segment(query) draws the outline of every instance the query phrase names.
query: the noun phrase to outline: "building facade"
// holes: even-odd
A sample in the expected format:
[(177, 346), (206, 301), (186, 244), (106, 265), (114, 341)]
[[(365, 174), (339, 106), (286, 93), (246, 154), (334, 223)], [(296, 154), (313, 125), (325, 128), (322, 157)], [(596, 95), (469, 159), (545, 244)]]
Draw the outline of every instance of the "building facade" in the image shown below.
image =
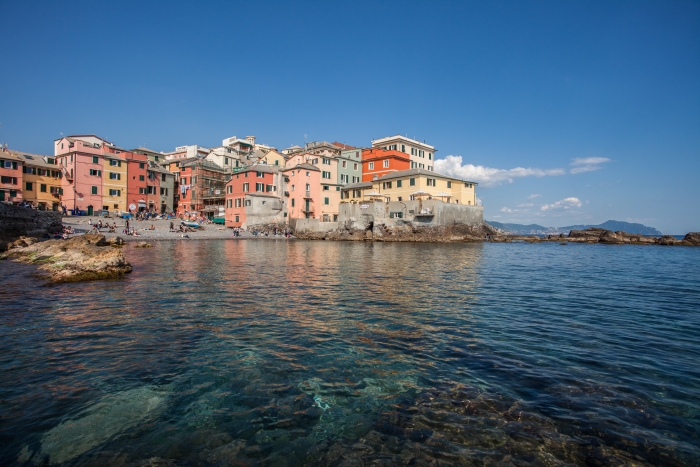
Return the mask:
[(54, 157), (24, 153), (13, 151), (16, 156), (23, 160), (22, 176), (23, 200), (31, 204), (40, 210), (51, 210), (58, 211), (61, 207), (61, 193), (62, 195), (61, 182), (62, 174), (59, 168), (55, 163)]
[(411, 165), (411, 161), (406, 154), (397, 150), (387, 150), (382, 148), (374, 147), (362, 150), (362, 181), (367, 182), (392, 172), (410, 169)]
[(437, 150), (432, 146), (404, 136), (398, 135), (382, 138), (372, 141), (372, 147), (398, 151), (409, 156), (410, 160), (410, 168), (430, 170), (434, 170), (434, 161)]
[(283, 170), (285, 189), (284, 195), (288, 201), (287, 210), (288, 214), (288, 218), (318, 218), (320, 214), (320, 200), (321, 170), (312, 164), (306, 163), (301, 163), (294, 166), (288, 167)]
[(180, 165), (179, 170), (179, 197), (177, 214), (194, 213), (211, 218), (225, 214), (225, 186), (231, 176), (231, 171), (206, 160), (194, 160)]
[(233, 175), (231, 179), (226, 185), (225, 226), (230, 227), (241, 227), (246, 228), (251, 225), (267, 223), (281, 223), (285, 221), (286, 213), (284, 200), (281, 194), (284, 183), (281, 168), (264, 164), (259, 164), (246, 168)]
[(346, 185), (352, 183), (358, 183), (362, 181), (362, 149), (356, 148), (357, 149), (343, 150), (338, 158), (338, 180), (341, 185)]
[(421, 199), (435, 199), (451, 204), (477, 205), (476, 192), (477, 183), (443, 175), (430, 171), (419, 169), (410, 169), (388, 173), (374, 180), (360, 184), (348, 185), (342, 188), (342, 202), (359, 202), (366, 201), (371, 193), (377, 193), (381, 195), (376, 197), (388, 201), (403, 201)]
[(103, 187), (102, 191), (103, 195), (102, 208), (110, 211), (119, 213), (127, 211), (127, 162), (125, 158), (120, 155), (107, 153), (103, 158)]

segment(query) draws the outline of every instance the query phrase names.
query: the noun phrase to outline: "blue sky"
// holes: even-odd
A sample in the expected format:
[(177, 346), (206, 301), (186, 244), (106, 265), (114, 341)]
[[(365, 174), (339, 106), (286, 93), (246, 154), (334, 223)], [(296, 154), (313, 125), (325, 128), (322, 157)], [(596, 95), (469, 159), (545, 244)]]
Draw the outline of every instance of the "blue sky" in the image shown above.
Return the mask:
[(480, 182), (478, 197), (484, 202), (486, 219), (551, 226), (602, 222), (610, 219), (640, 222), (674, 234), (700, 230), (700, 57), (700, 1), (538, 2), (411, 2), (277, 2), (273, 1), (223, 2), (46, 2), (0, 0), (3, 31), (0, 43), (0, 140), (21, 151), (48, 153), (59, 134), (96, 133), (124, 147), (146, 146), (164, 152), (182, 144), (219, 145), (224, 137), (256, 135), (259, 141), (280, 148), (310, 140), (334, 140), (367, 147), (372, 139), (401, 133), (436, 146), (440, 170)]

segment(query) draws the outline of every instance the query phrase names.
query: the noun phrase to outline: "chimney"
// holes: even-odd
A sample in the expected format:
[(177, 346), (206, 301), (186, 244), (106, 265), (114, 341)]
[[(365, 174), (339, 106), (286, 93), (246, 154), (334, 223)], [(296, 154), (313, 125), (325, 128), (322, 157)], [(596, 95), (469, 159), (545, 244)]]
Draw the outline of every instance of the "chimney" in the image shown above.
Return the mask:
[(256, 137), (254, 136), (246, 136), (246, 141), (247, 141), (252, 145), (256, 144), (255, 143)]

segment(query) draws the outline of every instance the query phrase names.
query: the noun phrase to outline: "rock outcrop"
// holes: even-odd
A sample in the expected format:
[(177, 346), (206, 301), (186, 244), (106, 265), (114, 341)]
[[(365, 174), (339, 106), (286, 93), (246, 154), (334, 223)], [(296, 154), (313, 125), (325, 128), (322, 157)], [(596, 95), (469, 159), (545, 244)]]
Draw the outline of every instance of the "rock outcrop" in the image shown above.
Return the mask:
[(691, 232), (686, 234), (683, 240), (683, 241), (688, 243), (694, 246), (700, 246), (700, 232)]
[(2, 255), (0, 259), (12, 258), (18, 261), (40, 265), (41, 275), (53, 283), (71, 282), (119, 277), (132, 271), (132, 267), (125, 259), (120, 249), (112, 248), (113, 244), (119, 244), (118, 240), (109, 244), (103, 235), (95, 234), (86, 234), (66, 240), (50, 240), (12, 249)]
[(455, 224), (444, 226), (415, 226), (407, 225), (395, 227), (391, 227), (381, 224), (372, 225), (366, 230), (355, 229), (342, 227), (330, 232), (308, 232), (295, 234), (297, 238), (302, 239), (344, 241), (409, 242), (480, 242), (485, 240), (486, 236), (496, 232), (489, 226), (472, 226), (461, 224)]
[(62, 218), (60, 212), (46, 211), (40, 211), (25, 207), (21, 207), (7, 203), (0, 202), (0, 251), (4, 251), (8, 247), (8, 243), (12, 242), (20, 237), (29, 237), (42, 238), (49, 234), (62, 231)]

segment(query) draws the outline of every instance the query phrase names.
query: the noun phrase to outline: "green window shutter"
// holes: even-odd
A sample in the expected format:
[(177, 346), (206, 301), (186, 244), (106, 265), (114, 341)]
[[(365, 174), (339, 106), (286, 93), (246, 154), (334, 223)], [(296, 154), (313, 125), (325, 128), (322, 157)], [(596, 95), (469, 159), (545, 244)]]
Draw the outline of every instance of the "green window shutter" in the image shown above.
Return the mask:
[(47, 190), (47, 185), (45, 184), (41, 184), (40, 187), (40, 191), (42, 192), (46, 192)]
[(94, 195), (98, 194), (97, 193), (97, 186), (92, 186), (91, 194), (92, 193)]
[(99, 163), (99, 157), (97, 156), (93, 156), (92, 160), (94, 165)]

